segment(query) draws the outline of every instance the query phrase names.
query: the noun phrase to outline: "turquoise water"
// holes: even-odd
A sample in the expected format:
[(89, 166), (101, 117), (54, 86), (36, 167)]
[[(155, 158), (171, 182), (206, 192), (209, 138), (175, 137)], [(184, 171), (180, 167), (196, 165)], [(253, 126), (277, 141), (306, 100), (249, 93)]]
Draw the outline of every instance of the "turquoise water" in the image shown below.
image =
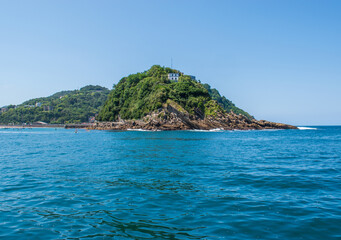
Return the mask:
[(309, 130), (194, 132), (188, 131), (160, 132), (120, 132), (79, 130), (77, 134), (73, 130), (57, 129), (0, 129), (0, 239), (7, 239), (341, 239), (341, 127), (318, 127)]

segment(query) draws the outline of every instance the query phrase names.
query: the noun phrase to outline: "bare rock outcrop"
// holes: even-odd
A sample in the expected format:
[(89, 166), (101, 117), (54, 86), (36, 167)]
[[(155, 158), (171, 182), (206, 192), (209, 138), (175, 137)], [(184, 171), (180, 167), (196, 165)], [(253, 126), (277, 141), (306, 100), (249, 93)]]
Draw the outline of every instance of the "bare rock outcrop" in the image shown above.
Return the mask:
[(185, 130), (198, 129), (207, 130), (211, 129), (238, 130), (284, 129), (297, 129), (297, 127), (285, 124), (266, 121), (262, 120), (258, 121), (254, 119), (250, 119), (245, 116), (232, 113), (218, 112), (214, 115), (207, 116), (205, 117), (203, 113), (198, 110), (194, 114), (190, 114), (183, 109), (173, 104), (165, 104), (163, 107), (153, 112), (138, 120), (122, 120), (118, 122), (98, 122), (89, 127), (90, 129), (107, 130), (124, 130), (133, 129), (156, 130)]

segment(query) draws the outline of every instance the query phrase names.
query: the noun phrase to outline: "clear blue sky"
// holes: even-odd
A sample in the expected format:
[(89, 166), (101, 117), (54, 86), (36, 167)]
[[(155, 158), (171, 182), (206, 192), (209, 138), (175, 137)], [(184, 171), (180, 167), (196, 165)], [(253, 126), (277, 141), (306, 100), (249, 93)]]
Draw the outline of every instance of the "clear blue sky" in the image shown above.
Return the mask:
[(58, 91), (76, 89), (89, 84), (98, 84), (109, 88), (127, 74), (144, 71), (154, 64), (169, 66), (171, 57), (173, 58), (173, 67), (192, 75), (216, 88), (230, 100), (257, 118), (300, 125), (341, 124), (341, 1), (303, 1), (299, 0), (267, 1), (207, 1), (192, 0), (180, 1), (153, 0), (91, 1), (80, 0), (66, 1), (24, 1), (0, 0), (0, 106), (20, 103), (31, 98), (48, 96)]

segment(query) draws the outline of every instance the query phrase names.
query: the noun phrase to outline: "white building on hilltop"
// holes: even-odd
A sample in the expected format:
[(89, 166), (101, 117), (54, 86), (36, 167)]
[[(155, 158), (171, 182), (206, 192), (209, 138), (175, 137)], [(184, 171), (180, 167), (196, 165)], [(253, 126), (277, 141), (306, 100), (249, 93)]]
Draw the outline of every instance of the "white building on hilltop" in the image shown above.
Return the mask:
[(179, 73), (169, 73), (168, 75), (168, 79), (171, 80), (173, 80), (178, 81), (179, 77)]

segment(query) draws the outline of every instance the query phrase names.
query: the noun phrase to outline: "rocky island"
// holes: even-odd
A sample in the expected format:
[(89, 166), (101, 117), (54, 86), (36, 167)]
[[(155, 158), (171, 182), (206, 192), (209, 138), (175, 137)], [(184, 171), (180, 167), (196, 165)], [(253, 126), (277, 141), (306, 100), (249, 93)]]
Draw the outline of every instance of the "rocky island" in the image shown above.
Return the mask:
[(212, 129), (237, 130), (266, 129), (296, 129), (295, 126), (280, 123), (276, 123), (263, 120), (259, 121), (249, 114), (236, 106), (229, 100), (222, 96), (216, 89), (212, 89), (208, 84), (204, 84), (196, 80), (194, 76), (186, 75), (178, 70), (154, 65), (148, 70), (141, 73), (133, 74), (123, 78), (113, 88), (108, 97), (97, 118), (98, 121), (90, 126), (89, 129), (112, 130), (143, 129), (146, 130), (183, 130), (198, 129), (207, 130)]

